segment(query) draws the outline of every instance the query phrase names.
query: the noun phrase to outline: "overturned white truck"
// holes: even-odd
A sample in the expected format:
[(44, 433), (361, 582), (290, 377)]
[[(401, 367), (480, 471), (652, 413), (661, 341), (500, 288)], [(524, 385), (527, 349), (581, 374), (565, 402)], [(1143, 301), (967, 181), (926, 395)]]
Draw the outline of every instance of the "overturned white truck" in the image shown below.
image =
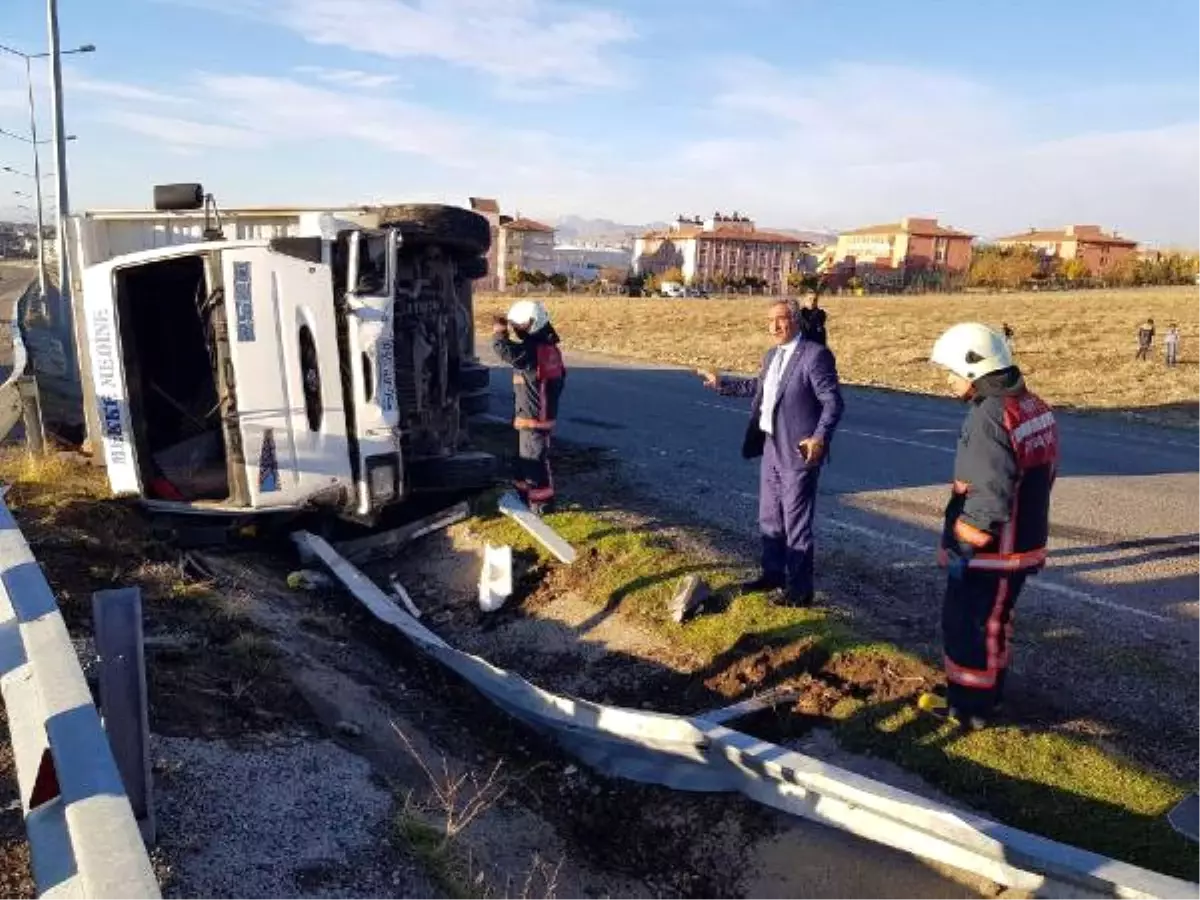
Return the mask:
[(488, 370), (475, 357), (471, 281), (486, 274), (490, 230), (486, 219), (464, 209), (433, 204), (327, 209), (219, 209), (198, 183), (156, 187), (154, 211), (86, 212), (70, 218), (67, 242), (78, 292), (74, 302), (89, 435), (100, 440), (113, 492), (137, 496), (162, 511), (226, 514), (270, 513), (320, 507), (350, 518), (372, 521), (382, 509), (423, 490), (473, 489), (493, 483), (496, 460), (488, 454), (464, 451), (466, 416), (487, 410)]

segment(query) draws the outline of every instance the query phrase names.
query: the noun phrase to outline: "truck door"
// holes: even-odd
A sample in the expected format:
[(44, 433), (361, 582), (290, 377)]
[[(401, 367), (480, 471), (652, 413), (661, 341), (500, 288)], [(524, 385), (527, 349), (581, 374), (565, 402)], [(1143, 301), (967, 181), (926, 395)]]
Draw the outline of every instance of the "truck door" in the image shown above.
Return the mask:
[(292, 507), (342, 486), (351, 497), (354, 489), (343, 404), (332, 281), (329, 266), (290, 256), (265, 247), (226, 249), (221, 255), (231, 355), (236, 385), (239, 426), (252, 508)]

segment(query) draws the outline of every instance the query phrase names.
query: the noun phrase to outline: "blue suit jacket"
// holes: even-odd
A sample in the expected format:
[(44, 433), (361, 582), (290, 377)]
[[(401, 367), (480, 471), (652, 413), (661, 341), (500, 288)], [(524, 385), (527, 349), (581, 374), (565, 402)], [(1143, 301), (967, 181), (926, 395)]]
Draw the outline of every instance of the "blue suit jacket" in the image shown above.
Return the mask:
[[(800, 441), (810, 437), (819, 437), (829, 447), (844, 409), (834, 355), (829, 349), (815, 342), (801, 338), (787, 363), (781, 378), (780, 392), (773, 419), (773, 438), (783, 460), (797, 469), (807, 466), (804, 460), (795, 450)], [(751, 415), (743, 445), (743, 456), (748, 459), (762, 455), (767, 436), (759, 426), (764, 381), (777, 348), (773, 348), (765, 355), (759, 376), (751, 378), (722, 377), (718, 388), (720, 393), (730, 396), (753, 396)]]

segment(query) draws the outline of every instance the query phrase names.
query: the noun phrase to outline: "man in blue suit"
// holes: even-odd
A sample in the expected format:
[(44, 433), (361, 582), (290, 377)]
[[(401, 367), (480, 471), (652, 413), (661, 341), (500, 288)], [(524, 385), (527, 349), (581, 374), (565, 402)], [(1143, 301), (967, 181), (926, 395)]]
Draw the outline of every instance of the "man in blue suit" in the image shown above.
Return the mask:
[(761, 457), (759, 520), (762, 542), (762, 572), (758, 578), (742, 586), (745, 591), (770, 591), (773, 605), (807, 606), (813, 602), (814, 512), (819, 474), (844, 407), (833, 354), (825, 346), (801, 337), (799, 310), (791, 303), (781, 301), (770, 306), (767, 326), (777, 345), (765, 356), (759, 377), (746, 378), (701, 371), (705, 387), (726, 396), (753, 396), (753, 403), (742, 452), (745, 459)]

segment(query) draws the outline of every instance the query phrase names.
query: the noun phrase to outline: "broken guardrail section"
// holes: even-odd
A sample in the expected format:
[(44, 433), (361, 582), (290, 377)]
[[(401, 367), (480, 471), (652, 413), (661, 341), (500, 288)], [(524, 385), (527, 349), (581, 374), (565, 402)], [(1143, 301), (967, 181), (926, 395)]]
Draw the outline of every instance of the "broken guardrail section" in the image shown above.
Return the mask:
[(31, 853), (33, 874), (40, 897), (97, 897), (158, 898), (161, 894), (108, 740), (53, 593), (8, 507), (0, 500), (0, 688), (8, 719), (19, 791)]
[(729, 728), (724, 724), (781, 699), (780, 694), (690, 717), (608, 706), (548, 692), (520, 677), (455, 648), (403, 611), (390, 597), (321, 538), (303, 531), (292, 536), (303, 555), (318, 559), (379, 620), (399, 630), (419, 648), (475, 686), (486, 698), (527, 724), (551, 735), (568, 751), (606, 775), (694, 791), (738, 792), (766, 806), (822, 823), (929, 860), (951, 865), (1017, 890), (1058, 897), (1197, 897), (1200, 886), (1041, 837), (888, 785)]

